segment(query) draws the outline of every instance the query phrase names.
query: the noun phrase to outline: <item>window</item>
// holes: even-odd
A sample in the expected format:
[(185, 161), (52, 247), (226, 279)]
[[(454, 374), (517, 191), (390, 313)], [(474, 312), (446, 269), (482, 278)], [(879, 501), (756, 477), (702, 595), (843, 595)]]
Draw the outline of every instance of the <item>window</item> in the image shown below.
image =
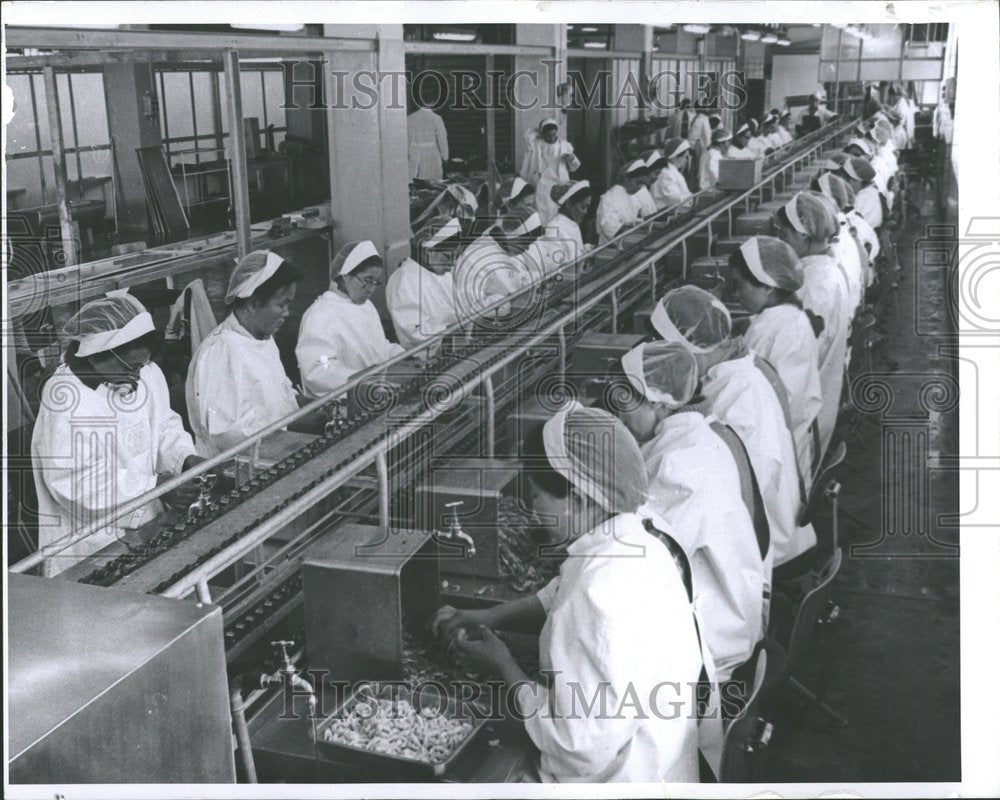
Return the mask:
[[(105, 95), (102, 76), (100, 72), (58, 73), (56, 77), (66, 164), (69, 199), (81, 199), (89, 191), (110, 181), (112, 174), (112, 157)], [(14, 116), (8, 129), (8, 145), (5, 165), (9, 190), (15, 191), (13, 208), (23, 208), (55, 202), (56, 198), (48, 113), (43, 76), (38, 72), (7, 75), (7, 82), (12, 91)]]
[(925, 23), (923, 24), (913, 24), (907, 25), (906, 40), (911, 44), (919, 45), (921, 44), (938, 43), (947, 41), (948, 35), (948, 23)]

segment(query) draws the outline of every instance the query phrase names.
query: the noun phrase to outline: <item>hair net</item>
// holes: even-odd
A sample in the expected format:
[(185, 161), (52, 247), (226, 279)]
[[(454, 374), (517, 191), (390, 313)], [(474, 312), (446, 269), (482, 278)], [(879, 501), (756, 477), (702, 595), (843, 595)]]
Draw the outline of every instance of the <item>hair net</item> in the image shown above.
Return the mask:
[(462, 185), (458, 184), (450, 184), (446, 190), (456, 203), (458, 210), (460, 216), (469, 217), (474, 217), (478, 209), (478, 202), (474, 194)]
[(660, 150), (654, 149), (646, 156), (646, 165), (649, 170), (652, 170), (662, 168), (666, 162), (666, 158)]
[(834, 232), (830, 234), (830, 237), (834, 237), (840, 228), (839, 217), (840, 207), (834, 199), (821, 192), (810, 190), (805, 195), (818, 201), (826, 207), (828, 214), (828, 222), (834, 226)]
[(498, 193), (499, 199), (503, 202), (513, 202), (529, 194), (534, 194), (534, 187), (520, 177), (514, 177), (503, 182)]
[(864, 184), (870, 183), (875, 177), (876, 173), (874, 168), (867, 159), (860, 157), (853, 157), (846, 160), (843, 165), (844, 171), (853, 178), (860, 181)]
[(731, 131), (724, 127), (719, 127), (712, 132), (711, 139), (712, 144), (720, 143), (722, 142), (731, 141), (733, 137)]
[(654, 308), (650, 323), (665, 341), (679, 343), (695, 354), (709, 352), (729, 338), (731, 327), (731, 319), (729, 311), (721, 301), (709, 292), (698, 287), (687, 285), (668, 292)]
[(668, 140), (664, 145), (664, 153), (667, 158), (672, 158), (683, 154), (692, 148), (686, 138), (675, 137)]
[(543, 428), (543, 440), (547, 458), (553, 469), (561, 475), (575, 488), (610, 513), (616, 514), (637, 512), (646, 502), (648, 497), (648, 481), (645, 464), (638, 445), (624, 424), (612, 415), (602, 410), (584, 407), (574, 402), (547, 421)]
[(518, 207), (502, 217), (499, 222), (500, 233), (507, 239), (518, 238), (538, 235), (542, 232), (543, 228), (538, 212), (525, 207)]
[(744, 133), (748, 134), (752, 134), (752, 129), (749, 122), (744, 122), (736, 131), (734, 135), (737, 137), (743, 135)]
[(835, 234), (838, 228), (836, 217), (825, 203), (814, 193), (802, 191), (795, 194), (782, 208), (783, 216), (797, 232), (807, 235), (812, 240), (826, 240)]
[(802, 287), (804, 279), (803, 267), (799, 258), (791, 246), (775, 237), (761, 235), (753, 237), (741, 245), (737, 252), (753, 276), (763, 285), (790, 291), (796, 291)]
[(853, 204), (853, 191), (848, 183), (833, 173), (827, 172), (817, 177), (814, 182), (820, 192), (831, 199), (836, 203), (838, 210), (844, 211)]
[(559, 127), (559, 123), (553, 118), (544, 118), (540, 123), (538, 129), (540, 133), (544, 133), (545, 129), (549, 127), (555, 127), (558, 131)]
[(555, 184), (550, 191), (550, 196), (553, 202), (560, 206), (579, 202), (590, 197), (590, 183), (587, 179), (570, 183)]
[(643, 177), (648, 171), (644, 159), (638, 159), (622, 166), (617, 173), (617, 182), (622, 183), (631, 177)]
[(891, 132), (886, 127), (880, 126), (876, 126), (870, 132), (870, 136), (880, 145), (886, 145), (891, 137)]
[(462, 234), (461, 224), (457, 216), (449, 219), (439, 218), (431, 221), (418, 231), (415, 237), (417, 244), (426, 251), (445, 245), (454, 245)]
[(650, 402), (666, 404), (670, 409), (676, 409), (687, 403), (694, 394), (698, 378), (697, 363), (692, 353), (684, 346), (675, 342), (654, 341), (641, 343), (623, 356), (621, 361), (624, 372), (634, 388)]
[(139, 300), (123, 291), (118, 291), (87, 303), (67, 321), (63, 329), (64, 334), (79, 343), (78, 356), (84, 357), (116, 348), (135, 340), (155, 329), (152, 318)]
[(873, 156), (873, 151), (871, 143), (865, 139), (859, 138), (853, 138), (848, 143), (845, 149), (852, 147), (856, 147), (869, 157)]
[(256, 289), (274, 275), (277, 270), (284, 261), (282, 257), (270, 251), (260, 250), (249, 253), (238, 261), (236, 267), (231, 275), (225, 299), (226, 304), (231, 304), (236, 298), (245, 299), (251, 297)]
[(332, 285), (335, 278), (342, 275), (348, 275), (369, 259), (378, 259), (378, 265), (382, 266), (382, 260), (374, 244), (369, 240), (347, 242), (340, 248), (330, 265), (330, 280)]

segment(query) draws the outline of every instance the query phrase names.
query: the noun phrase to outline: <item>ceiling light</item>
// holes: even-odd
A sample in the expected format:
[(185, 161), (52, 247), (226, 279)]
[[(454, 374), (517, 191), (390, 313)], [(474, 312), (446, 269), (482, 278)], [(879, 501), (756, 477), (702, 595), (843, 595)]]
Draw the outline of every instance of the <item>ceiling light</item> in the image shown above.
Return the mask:
[(231, 23), (230, 27), (235, 29), (258, 30), (285, 32), (301, 31), (305, 27), (304, 24), (258, 23)]
[(791, 42), (789, 38), (783, 37), (779, 37), (776, 43), (780, 46), (790, 46)]
[(694, 34), (706, 34), (710, 32), (711, 26), (703, 24), (685, 24), (683, 27), (686, 32)]
[(583, 49), (607, 49), (607, 43), (602, 41), (587, 40), (583, 42)]
[(767, 44), (773, 44), (777, 43), (778, 39), (777, 35), (772, 33), (765, 33), (761, 38), (760, 42)]
[(748, 30), (741, 33), (741, 37), (743, 40), (755, 42), (761, 40), (761, 34), (757, 31)]
[(582, 32), (587, 33), (596, 33), (600, 30), (594, 26), (585, 26), (581, 28)]
[(460, 42), (474, 42), (477, 38), (477, 33), (469, 31), (454, 31), (440, 30), (432, 32), (432, 38), (437, 41)]

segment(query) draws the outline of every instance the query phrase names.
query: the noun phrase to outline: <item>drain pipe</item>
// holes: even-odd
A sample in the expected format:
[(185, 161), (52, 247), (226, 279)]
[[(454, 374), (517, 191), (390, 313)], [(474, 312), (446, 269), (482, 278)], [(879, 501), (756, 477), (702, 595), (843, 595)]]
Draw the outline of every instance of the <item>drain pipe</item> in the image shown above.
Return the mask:
[(230, 685), (230, 706), (233, 723), (235, 730), (240, 758), (243, 767), (245, 782), (250, 783), (257, 783), (257, 777), (252, 752), (251, 739), (244, 711), (245, 706), (242, 694), (242, 679), (236, 678)]

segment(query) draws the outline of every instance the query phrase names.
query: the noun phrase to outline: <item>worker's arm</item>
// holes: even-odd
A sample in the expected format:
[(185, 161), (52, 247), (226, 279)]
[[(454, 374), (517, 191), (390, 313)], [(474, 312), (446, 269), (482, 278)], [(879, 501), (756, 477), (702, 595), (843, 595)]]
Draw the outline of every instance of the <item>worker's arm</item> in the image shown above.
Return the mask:
[(448, 138), (446, 128), (442, 119), (438, 115), (435, 118), (435, 134), (438, 147), (442, 161), (448, 161), (449, 157)]

